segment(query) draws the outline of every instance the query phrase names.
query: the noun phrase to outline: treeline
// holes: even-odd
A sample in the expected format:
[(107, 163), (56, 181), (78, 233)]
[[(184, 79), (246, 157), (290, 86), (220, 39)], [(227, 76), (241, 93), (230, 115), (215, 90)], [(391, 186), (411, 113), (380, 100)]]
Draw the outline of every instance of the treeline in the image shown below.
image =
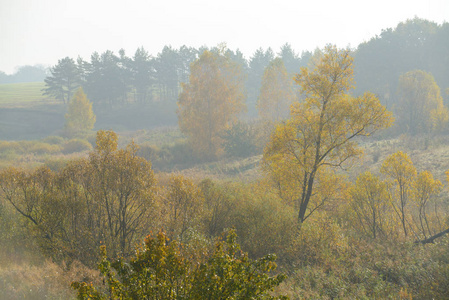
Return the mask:
[[(441, 89), (446, 90), (449, 86), (449, 22), (439, 25), (432, 21), (416, 18), (398, 24), (395, 29), (387, 28), (367, 42), (360, 44), (354, 54), (354, 73), (357, 86), (356, 92), (360, 93), (367, 90), (377, 94), (383, 103), (391, 110), (397, 102), (397, 89), (399, 77), (406, 72), (419, 69), (432, 74)], [(446, 102), (448, 98), (446, 93)]]
[(48, 68), (41, 65), (37, 65), (33, 66), (25, 65), (27, 66), (22, 66), (18, 68), (18, 69), (14, 74), (8, 75), (0, 70), (0, 84), (18, 83), (23, 82), (42, 82), (49, 75)]
[[(79, 85), (83, 86), (89, 97), (94, 103), (107, 103), (111, 105), (130, 102), (148, 102), (158, 100), (176, 100), (180, 89), (180, 83), (188, 81), (189, 67), (205, 50), (219, 51), (220, 46), (210, 49), (206, 47), (196, 48), (183, 46), (178, 49), (166, 46), (155, 57), (148, 53), (143, 47), (136, 50), (132, 57), (128, 57), (123, 49), (116, 54), (112, 51), (108, 50), (101, 54), (96, 52), (91, 55), (90, 62), (79, 58), (75, 60), (68, 57), (60, 60), (51, 70), (51, 75), (47, 77), (47, 93), (51, 94), (63, 101), (67, 101), (72, 93)], [(448, 23), (439, 24), (419, 18), (415, 18), (399, 24), (396, 28), (384, 29), (381, 34), (362, 44), (353, 50), (355, 59), (355, 79), (358, 87), (356, 93), (368, 90), (378, 94), (382, 102), (391, 108), (396, 102), (397, 83), (400, 75), (411, 70), (419, 69), (433, 74), (438, 85), (443, 89), (449, 88), (449, 76), (447, 64), (449, 57), (449, 27)], [(300, 68), (307, 65), (313, 53), (307, 51), (299, 54), (287, 43), (276, 53), (270, 48), (265, 50), (259, 47), (250, 58), (245, 58), (239, 50), (226, 49), (226, 55), (242, 66), (247, 79), (246, 85), (248, 106), (251, 111), (257, 101), (265, 68), (277, 57), (281, 58), (289, 74), (299, 73)]]
[[(191, 47), (183, 46), (178, 49), (167, 46), (153, 58), (143, 47), (137, 49), (132, 57), (128, 57), (123, 49), (119, 51), (118, 55), (112, 51), (108, 50), (100, 54), (96, 52), (91, 55), (90, 61), (86, 61), (81, 58), (75, 59), (67, 57), (59, 60), (57, 65), (50, 69), (51, 75), (45, 79), (46, 85), (45, 93), (65, 102), (69, 101), (77, 87), (82, 86), (89, 98), (95, 104), (103, 104), (112, 106), (130, 103), (149, 103), (155, 101), (168, 101), (175, 102), (181, 89), (181, 83), (189, 82), (190, 66), (206, 50), (213, 52), (219, 52), (224, 49), (224, 55), (228, 57), (242, 68), (244, 74), (245, 84), (248, 95), (248, 104), (253, 107), (256, 103), (261, 85), (261, 79), (267, 65), (277, 56), (271, 48), (266, 50), (259, 48), (248, 61), (238, 49), (235, 51), (226, 49), (223, 44), (211, 49), (204, 47), (198, 49)], [(277, 55), (282, 59), (291, 77), (299, 70), (301, 66), (306, 66), (312, 54), (304, 51), (300, 56), (294, 51), (289, 44), (284, 44)]]

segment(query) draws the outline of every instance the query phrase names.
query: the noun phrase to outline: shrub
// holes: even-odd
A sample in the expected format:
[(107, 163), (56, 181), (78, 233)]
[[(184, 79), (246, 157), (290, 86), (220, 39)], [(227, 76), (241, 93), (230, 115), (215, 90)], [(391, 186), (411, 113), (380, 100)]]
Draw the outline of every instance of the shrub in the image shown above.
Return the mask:
[(52, 145), (47, 143), (39, 142), (34, 142), (28, 146), (28, 153), (34, 153), (39, 155), (46, 154), (53, 154), (57, 153), (61, 151), (61, 146), (57, 145)]
[(80, 139), (72, 139), (64, 143), (62, 152), (65, 154), (69, 154), (79, 152), (92, 150), (92, 146), (88, 141)]
[(69, 161), (63, 158), (51, 158), (45, 161), (45, 165), (51, 170), (55, 172), (62, 170), (67, 164), (68, 162)]
[(255, 154), (256, 150), (255, 141), (255, 133), (252, 127), (248, 123), (239, 122), (229, 129), (225, 130), (223, 137), (224, 141), (223, 145), (227, 155), (233, 157), (246, 157)]
[(121, 259), (111, 262), (107, 259), (105, 246), (102, 247), (103, 259), (99, 267), (100, 271), (105, 278), (109, 289), (109, 294), (103, 293), (92, 285), (85, 282), (73, 282), (72, 287), (77, 290), (79, 299), (188, 299), (287, 299), (283, 296), (275, 297), (269, 296), (268, 292), (281, 283), (286, 277), (282, 274), (272, 277), (267, 274), (276, 268), (275, 255), (269, 255), (254, 261), (248, 258), (247, 254), (240, 251), (235, 232), (231, 231), (226, 238), (226, 241), (218, 242), (213, 252), (202, 262), (194, 262), (185, 257), (179, 244), (175, 241), (169, 243), (164, 233), (159, 233), (157, 237), (147, 236), (143, 248), (137, 251), (135, 256), (128, 265)]
[(41, 140), (45, 143), (55, 145), (59, 145), (63, 143), (65, 139), (59, 136), (49, 136)]
[(138, 155), (153, 163), (159, 160), (158, 152), (161, 151), (156, 147), (151, 145), (145, 144), (141, 145), (139, 145), (139, 150), (138, 148), (137, 155)]

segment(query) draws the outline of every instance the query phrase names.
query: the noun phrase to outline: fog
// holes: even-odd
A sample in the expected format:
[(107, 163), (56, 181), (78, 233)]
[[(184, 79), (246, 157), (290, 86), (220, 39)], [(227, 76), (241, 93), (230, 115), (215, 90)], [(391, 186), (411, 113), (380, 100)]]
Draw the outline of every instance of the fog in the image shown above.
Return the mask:
[(272, 1), (247, 2), (234, 0), (223, 2), (214, 2), (202, 0), (188, 1), (148, 1), (140, 0), (124, 2), (120, 1), (17, 0), (0, 2), (0, 35), (2, 39), (0, 50), (0, 70), (8, 74), (14, 73), (19, 66), (41, 64), (52, 66), (56, 64), (57, 60), (67, 56), (74, 57), (80, 56), (87, 60), (93, 51), (102, 52), (109, 49), (116, 52), (123, 47), (128, 53), (142, 46), (151, 54), (155, 55), (166, 45), (171, 45), (176, 48), (185, 45), (197, 48), (204, 45), (211, 47), (225, 41), (230, 49), (239, 48), (247, 58), (251, 56), (258, 47), (278, 49), (288, 41), (296, 51), (311, 50), (332, 43), (340, 47), (354, 47), (380, 33), (382, 29), (393, 27), (398, 23), (416, 16), (440, 23), (448, 19), (449, 5), (445, 0), (414, 1), (357, 1), (353, 0), (337, 1), (280, 1), (274, 5)]

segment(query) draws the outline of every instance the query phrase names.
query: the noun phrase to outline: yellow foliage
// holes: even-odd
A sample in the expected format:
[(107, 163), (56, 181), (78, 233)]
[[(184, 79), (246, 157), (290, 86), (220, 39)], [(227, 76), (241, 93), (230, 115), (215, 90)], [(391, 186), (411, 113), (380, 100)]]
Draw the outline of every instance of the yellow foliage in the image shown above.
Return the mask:
[(388, 236), (392, 226), (388, 200), (387, 187), (386, 183), (381, 181), (378, 177), (369, 172), (365, 172), (357, 177), (356, 183), (350, 190), (351, 200), (350, 204), (351, 208), (356, 214), (356, 219), (360, 225), (361, 231), (375, 239), (380, 236)]
[(289, 107), (295, 99), (295, 93), (293, 87), (293, 81), (288, 74), (284, 64), (281, 58), (276, 58), (266, 67), (262, 79), (262, 84), (257, 106), (259, 111), (259, 115), (264, 119), (267, 119), (274, 122), (277, 122), (288, 117)]
[(66, 122), (65, 127), (65, 131), (70, 135), (83, 134), (93, 129), (94, 125), (96, 121), (96, 117), (93, 112), (92, 108), (92, 104), (87, 98), (81, 87), (76, 91), (73, 97), (68, 104), (68, 111), (65, 116)]
[[(275, 181), (283, 194), (293, 188), (297, 191), (293, 198), (298, 211), (298, 220), (301, 222), (317, 208), (309, 207), (309, 203), (315, 198), (319, 197), (321, 188), (319, 182), (325, 182), (334, 175), (332, 171), (333, 167), (341, 167), (347, 162), (360, 155), (362, 151), (353, 140), (356, 136), (368, 136), (376, 131), (390, 126), (393, 120), (392, 116), (373, 94), (367, 93), (360, 97), (355, 98), (347, 93), (353, 86), (353, 75), (352, 60), (349, 50), (339, 50), (332, 46), (328, 46), (314, 65), (312, 70), (302, 68), (300, 74), (296, 75), (295, 80), (307, 97), (303, 102), (293, 104), (291, 108), (291, 116), (289, 120), (277, 126), (273, 133), (270, 141), (265, 149), (263, 161), (265, 170)], [(320, 203), (320, 200), (314, 202)]]
[(448, 108), (444, 107), (443, 100), (440, 93), (440, 89), (431, 74), (421, 70), (414, 70), (401, 75), (399, 79), (399, 107), (398, 112), (400, 123), (406, 131), (412, 134), (435, 132), (439, 132), (445, 128), (449, 119)]
[[(412, 191), (412, 186), (416, 176), (417, 172), (412, 162), (406, 153), (399, 151), (389, 156), (384, 162), (381, 168), (381, 173), (387, 176), (387, 178), (390, 182), (391, 189), (390, 189), (392, 204), (401, 221), (405, 236), (408, 234), (407, 228), (409, 227), (408, 223), (406, 210)], [(395, 202), (399, 202), (399, 209), (396, 208)]]
[(200, 58), (191, 65), (189, 83), (183, 84), (181, 93), (178, 100), (178, 120), (181, 131), (188, 137), (190, 145), (197, 153), (200, 157), (213, 158), (222, 153), (222, 135), (225, 129), (229, 128), (237, 119), (238, 114), (245, 108), (244, 99), (244, 82), (241, 67), (237, 64), (232, 62), (230, 58), (223, 55), (208, 51), (204, 51)]
[(182, 242), (185, 234), (188, 229), (192, 229), (199, 224), (198, 220), (202, 217), (202, 212), (204, 204), (204, 198), (200, 190), (191, 180), (180, 175), (171, 175), (169, 179), (168, 188), (166, 196), (166, 205), (168, 221), (167, 224), (169, 231), (174, 238), (179, 238)]
[(419, 228), (425, 239), (427, 236), (427, 234), (432, 235), (432, 225), (429, 220), (428, 216), (427, 207), (430, 202), (441, 192), (443, 185), (439, 180), (435, 180), (432, 174), (428, 171), (424, 171), (419, 173), (415, 181), (413, 186), (414, 190), (413, 196), (413, 200), (416, 204), (418, 208)]

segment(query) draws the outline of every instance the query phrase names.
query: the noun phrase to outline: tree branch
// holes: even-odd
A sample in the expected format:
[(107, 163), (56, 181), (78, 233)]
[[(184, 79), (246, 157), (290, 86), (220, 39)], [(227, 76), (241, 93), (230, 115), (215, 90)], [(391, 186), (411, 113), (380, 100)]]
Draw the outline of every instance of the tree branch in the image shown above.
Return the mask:
[(439, 237), (443, 236), (448, 233), (449, 233), (449, 228), (432, 236), (426, 239), (418, 241), (415, 241), (416, 244), (420, 243), (422, 244), (433, 243), (435, 239), (439, 238)]

